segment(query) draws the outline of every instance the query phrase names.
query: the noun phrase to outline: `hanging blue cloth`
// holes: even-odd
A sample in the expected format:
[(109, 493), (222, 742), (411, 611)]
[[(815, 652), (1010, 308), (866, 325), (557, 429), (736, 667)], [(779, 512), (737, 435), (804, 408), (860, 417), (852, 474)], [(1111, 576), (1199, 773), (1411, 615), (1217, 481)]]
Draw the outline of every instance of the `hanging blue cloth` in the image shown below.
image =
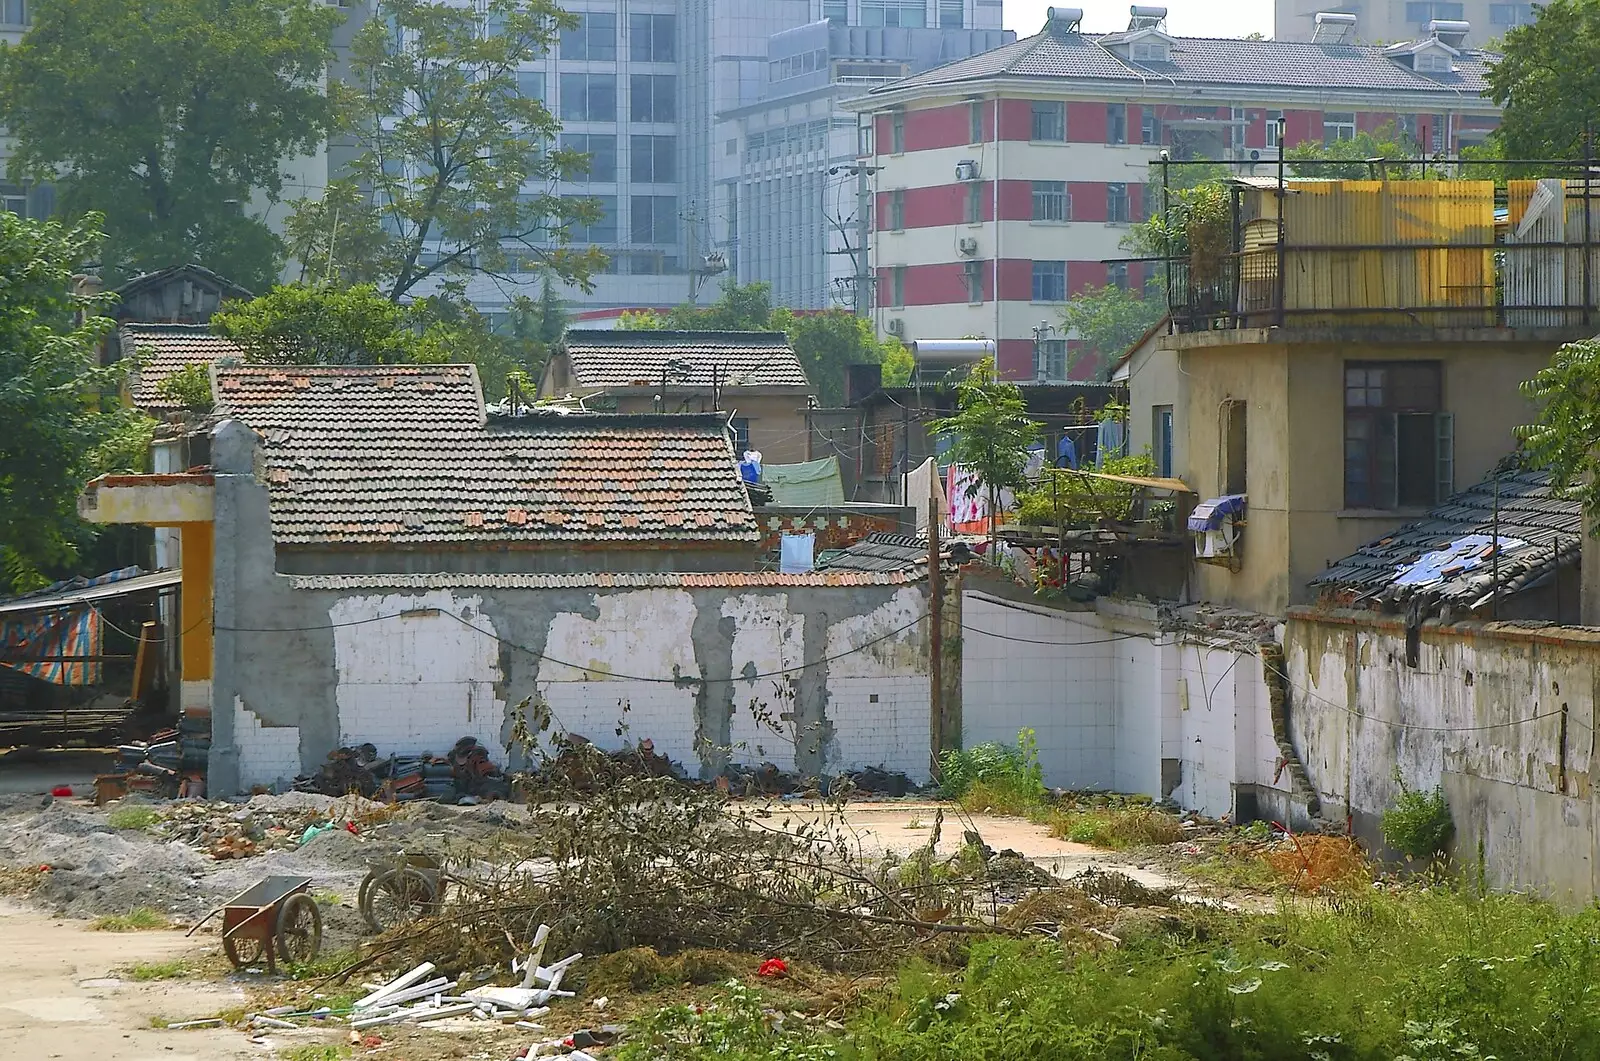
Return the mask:
[(1124, 448), (1126, 440), (1123, 425), (1119, 420), (1109, 419), (1098, 424), (1097, 440), (1096, 466), (1102, 468), (1106, 459), (1124, 455)]
[(1068, 467), (1075, 470), (1079, 467), (1076, 445), (1070, 437), (1063, 435), (1060, 439), (1057, 446), (1057, 467)]

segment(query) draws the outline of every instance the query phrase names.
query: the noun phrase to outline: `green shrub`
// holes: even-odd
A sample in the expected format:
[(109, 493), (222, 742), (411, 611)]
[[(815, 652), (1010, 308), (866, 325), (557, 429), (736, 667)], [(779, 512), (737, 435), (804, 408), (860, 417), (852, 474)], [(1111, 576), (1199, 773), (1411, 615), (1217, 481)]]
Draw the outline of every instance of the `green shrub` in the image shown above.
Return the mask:
[(214, 404), (211, 389), (208, 364), (191, 364), (161, 380), (156, 387), (157, 393), (163, 397), (176, 402), (184, 409), (200, 413), (209, 412)]
[(1440, 787), (1429, 793), (1406, 789), (1402, 785), (1402, 791), (1394, 806), (1384, 812), (1382, 818), (1382, 829), (1385, 844), (1414, 860), (1434, 860), (1442, 856), (1453, 832), (1453, 823), (1447, 802)]
[(617, 1053), (618, 1061), (828, 1061), (842, 1056), (835, 1044), (798, 1015), (769, 1011), (759, 991), (731, 979), (706, 1006), (672, 1006), (630, 1023), (628, 1037)]
[[(968, 749), (947, 751), (940, 757), (940, 785), (942, 798), (960, 801), (967, 810), (982, 810), (986, 805), (1001, 813), (1026, 813), (1042, 804), (1045, 795), (1034, 730), (1020, 730), (1016, 747), (987, 742)], [(967, 806), (969, 794), (972, 798), (972, 806)]]
[(1118, 850), (1136, 847), (1171, 844), (1182, 838), (1182, 830), (1176, 817), (1145, 802), (1128, 802), (1114, 799), (1101, 803), (1063, 808), (1052, 814), (1049, 823), (1051, 835), (1074, 842)]
[[(1047, 469), (1042, 475), (1036, 488), (1024, 491), (1018, 497), (1018, 521), (1027, 525), (1051, 527), (1097, 523), (1102, 517), (1124, 522), (1129, 517), (1137, 488), (1131, 485), (1087, 478), (1072, 469)], [(1140, 454), (1108, 458), (1099, 470), (1108, 474), (1149, 477), (1155, 474), (1155, 462), (1149, 451)]]
[(156, 823), (161, 817), (156, 810), (147, 806), (129, 806), (113, 809), (107, 816), (107, 824), (116, 830), (143, 830)]
[(90, 930), (113, 932), (126, 932), (169, 929), (172, 922), (160, 911), (145, 907), (132, 909), (128, 914), (106, 915), (96, 918), (89, 926)]

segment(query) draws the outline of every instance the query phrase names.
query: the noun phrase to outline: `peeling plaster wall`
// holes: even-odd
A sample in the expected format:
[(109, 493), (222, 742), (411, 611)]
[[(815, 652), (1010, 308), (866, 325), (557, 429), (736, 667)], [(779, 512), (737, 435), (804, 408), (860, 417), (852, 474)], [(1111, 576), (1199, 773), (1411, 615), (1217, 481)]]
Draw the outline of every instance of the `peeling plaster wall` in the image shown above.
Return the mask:
[[(1268, 802), (1288, 798), (1289, 782), (1276, 777), (1278, 751), (1273, 741), (1261, 660), (1252, 648), (1159, 628), (1152, 608), (1126, 602), (1102, 600), (1096, 609), (1058, 607), (970, 588), (962, 599), (963, 745), (992, 741), (1013, 744), (1022, 728), (1034, 729), (1046, 783), (1058, 788), (1111, 790), (1171, 798), (1184, 807), (1212, 815), (1235, 814), (1258, 806), (1256, 796), (1271, 792)], [(1243, 789), (1252, 794), (1245, 806), (1236, 798)]]
[(249, 431), (231, 421), (219, 426), (213, 453), (219, 469), (214, 704), (211, 786), (219, 794), (317, 769), (334, 746), (371, 741), (384, 753), (446, 752), (459, 737), (472, 734), (489, 747), (497, 761), (516, 763), (520, 752), (508, 749), (511, 709), (530, 695), (548, 703), (557, 726), (610, 749), (646, 737), (693, 773), (712, 776), (731, 758), (819, 775), (878, 765), (928, 779), (930, 678), (926, 585), (650, 588), (408, 588), (403, 577), (378, 588), (327, 588), (330, 581), (277, 574), (268, 527), (265, 492), (254, 477)]
[(1355, 831), (1376, 841), (1382, 815), (1404, 787), (1430, 790), (1442, 784), (1457, 828), (1453, 854), (1464, 865), (1482, 864), (1486, 878), (1495, 887), (1534, 890), (1579, 903), (1600, 892), (1600, 823), (1593, 784), (1597, 687), (1600, 683), (1600, 630), (1504, 624), (1424, 624), (1415, 667), (1408, 666), (1403, 623), (1369, 613), (1292, 613), (1285, 639), (1292, 735), (1331, 818), (1346, 812)]

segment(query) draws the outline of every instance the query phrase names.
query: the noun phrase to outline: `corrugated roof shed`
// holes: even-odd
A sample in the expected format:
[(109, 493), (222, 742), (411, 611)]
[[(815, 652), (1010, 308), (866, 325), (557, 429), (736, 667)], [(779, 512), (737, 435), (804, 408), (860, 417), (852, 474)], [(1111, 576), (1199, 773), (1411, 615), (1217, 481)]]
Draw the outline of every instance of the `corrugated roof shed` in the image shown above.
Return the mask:
[(1500, 551), (1498, 566), (1500, 594), (1508, 596), (1531, 585), (1561, 566), (1578, 562), (1581, 550), (1582, 520), (1580, 502), (1555, 495), (1548, 472), (1522, 469), (1507, 462), (1489, 478), (1447, 499), (1422, 518), (1372, 542), (1334, 564), (1310, 583), (1326, 593), (1344, 593), (1379, 603), (1397, 605), (1419, 595), (1434, 604), (1470, 610), (1483, 606), (1494, 589), (1495, 564), (1492, 546), (1497, 528)]
[[(580, 330), (569, 330), (562, 344), (570, 362), (573, 385), (579, 388), (661, 386), (665, 370), (668, 386), (783, 387), (808, 388), (810, 383), (785, 334), (778, 332), (660, 331), (634, 330)], [(682, 369), (668, 371), (668, 362), (678, 362)]]
[(119, 328), (118, 336), (123, 359), (141, 357), (139, 367), (129, 380), (129, 393), (134, 407), (154, 413), (176, 412), (182, 405), (158, 392), (160, 383), (175, 373), (191, 365), (209, 365), (224, 358), (243, 358), (244, 352), (236, 343), (213, 333), (206, 325), (178, 324), (130, 324)]
[(387, 544), (397, 546), (492, 543), (521, 544), (633, 543), (644, 547), (755, 542), (760, 537), (747, 492), (737, 476), (722, 416), (529, 413), (524, 416), (486, 418), (473, 365), (231, 367), (214, 370), (217, 415), (236, 417), (263, 435), (274, 538), (291, 545)]
[(1105, 82), (1145, 82), (1157, 79), (1170, 85), (1227, 85), (1272, 88), (1325, 88), (1435, 94), (1442, 100), (1487, 94), (1485, 71), (1499, 56), (1475, 51), (1461, 53), (1452, 72), (1418, 72), (1384, 54), (1382, 46), (1240, 39), (1172, 38), (1169, 62), (1136, 63), (1111, 49), (1112, 35), (1043, 32), (1002, 47), (873, 89), (873, 95), (901, 92), (906, 89), (958, 84), (1000, 77)]
[(818, 570), (886, 573), (907, 571), (928, 566), (928, 540), (905, 535), (874, 533), (818, 565)]

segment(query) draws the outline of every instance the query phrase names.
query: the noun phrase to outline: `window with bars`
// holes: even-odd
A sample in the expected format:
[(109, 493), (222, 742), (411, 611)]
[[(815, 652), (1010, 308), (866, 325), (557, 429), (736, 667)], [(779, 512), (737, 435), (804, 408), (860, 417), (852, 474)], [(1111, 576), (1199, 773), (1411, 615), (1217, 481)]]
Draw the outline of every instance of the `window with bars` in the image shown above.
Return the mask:
[(1067, 221), (1071, 219), (1070, 198), (1064, 181), (1032, 181), (1032, 219), (1036, 221)]
[(1162, 141), (1162, 126), (1157, 112), (1151, 106), (1144, 106), (1141, 112), (1141, 143), (1147, 145), (1159, 145)]
[(903, 111), (895, 111), (890, 114), (890, 129), (891, 153), (898, 154), (905, 152), (905, 115)]
[(668, 183), (676, 180), (676, 136), (632, 135), (630, 139), (630, 175), (633, 182), (654, 183)]
[(668, 74), (630, 74), (630, 120), (638, 122), (672, 122), (676, 120), (676, 76)]
[(965, 207), (965, 219), (967, 223), (972, 224), (982, 223), (982, 202), (983, 188), (982, 184), (974, 182), (966, 184)]
[(1068, 354), (1067, 341), (1062, 338), (1052, 340), (1043, 340), (1038, 343), (1038, 362), (1035, 377), (1049, 382), (1065, 382), (1068, 378)]
[(864, 27), (926, 28), (926, 0), (859, 0), (859, 21)]
[(938, 11), (938, 26), (942, 29), (959, 29), (964, 28), (964, 0), (939, 0)]
[(1065, 104), (1059, 101), (1033, 101), (1031, 111), (1031, 140), (1036, 141), (1047, 141), (1060, 142), (1066, 139)]
[(564, 73), (560, 75), (560, 115), (563, 120), (615, 121), (617, 116), (616, 95), (616, 77), (612, 74)]
[(1128, 185), (1124, 182), (1107, 183), (1107, 222), (1124, 223), (1130, 221), (1129, 196)]
[(589, 163), (588, 171), (577, 176), (573, 179), (578, 182), (614, 182), (617, 178), (617, 136), (610, 134), (574, 134), (564, 133), (561, 137), (561, 147), (587, 154)]
[(1323, 132), (1325, 145), (1330, 145), (1337, 142), (1354, 140), (1356, 133), (1355, 113), (1351, 112), (1324, 112), (1323, 117)]
[(902, 231), (905, 227), (905, 189), (895, 189), (890, 192), (889, 213), (889, 228), (893, 231)]
[(1442, 410), (1442, 368), (1440, 362), (1415, 361), (1409, 362), (1346, 362), (1344, 377), (1345, 426), (1344, 436), (1345, 506), (1358, 509), (1384, 509), (1431, 506), (1453, 493), (1453, 416)]
[(983, 299), (983, 263), (978, 261), (968, 261), (964, 263), (963, 277), (967, 293), (967, 302), (972, 303), (981, 303)]
[(629, 14), (629, 57), (635, 61), (668, 62), (675, 61), (675, 16), (671, 14)]
[(848, 5), (847, 0), (823, 0), (822, 17), (829, 22), (842, 24), (848, 22)]
[(969, 143), (976, 144), (981, 143), (984, 138), (983, 121), (984, 107), (982, 101), (973, 100), (968, 104), (969, 118)]
[(891, 269), (891, 298), (890, 305), (897, 308), (905, 306), (906, 270), (905, 266), (896, 266)]
[(575, 14), (579, 21), (576, 27), (562, 30), (560, 34), (561, 58), (569, 60), (614, 61), (617, 57), (617, 17), (615, 13), (599, 12), (585, 12)]
[(1112, 262), (1107, 265), (1107, 285), (1122, 291), (1129, 290), (1129, 264), (1125, 262)]

